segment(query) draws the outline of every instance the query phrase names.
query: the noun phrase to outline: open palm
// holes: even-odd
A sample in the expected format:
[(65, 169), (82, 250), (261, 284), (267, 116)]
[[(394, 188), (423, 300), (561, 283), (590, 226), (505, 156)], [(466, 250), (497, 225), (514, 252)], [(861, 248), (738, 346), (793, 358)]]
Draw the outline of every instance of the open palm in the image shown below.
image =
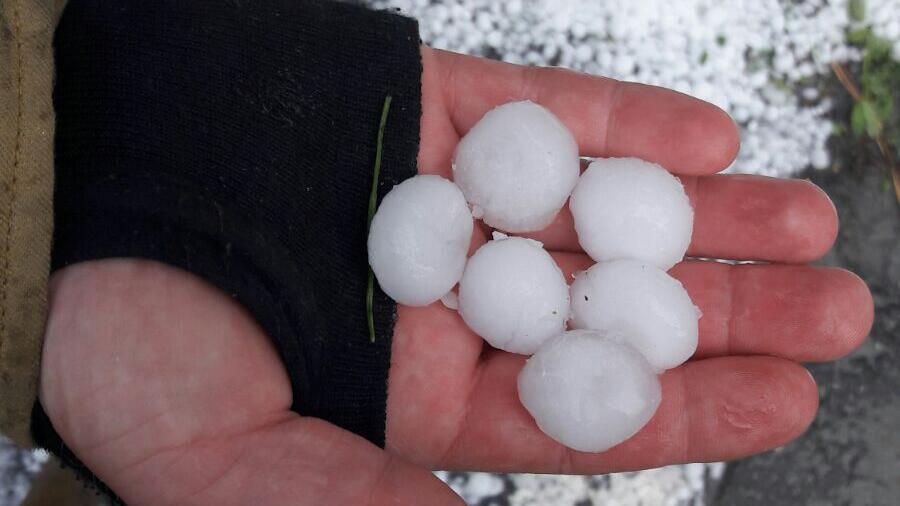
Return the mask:
[[(735, 157), (739, 141), (733, 123), (719, 109), (675, 92), (555, 70), (517, 67), (423, 48), (423, 109), (419, 171), (449, 176), (451, 155), (460, 136), (489, 109), (506, 101), (531, 99), (553, 110), (575, 134), (583, 156), (635, 156), (659, 163), (681, 176), (696, 211), (694, 237), (688, 254), (697, 257), (762, 260), (770, 263), (745, 266), (687, 260), (672, 270), (702, 311), (699, 348), (693, 360), (662, 375), (663, 401), (653, 420), (631, 440), (601, 455), (569, 451), (542, 434), (518, 401), (515, 379), (526, 358), (487, 348), (456, 314), (438, 303), (424, 308), (399, 307), (394, 336), (389, 384), (386, 451), (320, 420), (301, 417), (289, 410), (292, 395), (287, 375), (267, 337), (244, 310), (224, 294), (186, 272), (143, 260), (106, 260), (75, 265), (54, 274), (41, 378), (41, 401), (62, 438), (97, 475), (130, 504), (455, 504), (461, 501), (424, 468), (573, 473), (598, 473), (654, 467), (677, 462), (731, 459), (776, 447), (801, 434), (815, 415), (818, 396), (813, 379), (795, 361), (831, 360), (850, 352), (866, 336), (873, 316), (869, 291), (857, 277), (843, 270), (801, 266), (825, 253), (836, 236), (837, 216), (827, 197), (810, 183), (743, 176), (712, 176)], [(564, 210), (550, 228), (537, 234), (567, 274), (592, 263), (579, 249), (568, 211)], [(487, 230), (476, 228), (473, 246), (485, 241)]]

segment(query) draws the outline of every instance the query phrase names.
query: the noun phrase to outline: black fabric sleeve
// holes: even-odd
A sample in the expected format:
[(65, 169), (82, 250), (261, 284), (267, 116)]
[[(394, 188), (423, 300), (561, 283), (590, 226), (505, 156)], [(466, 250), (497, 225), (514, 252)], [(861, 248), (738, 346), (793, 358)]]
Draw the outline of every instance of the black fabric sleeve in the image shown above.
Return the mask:
[[(69, 0), (55, 35), (56, 180), (53, 270), (86, 260), (114, 257), (140, 257), (172, 264), (205, 278), (244, 305), (272, 339), (287, 369), (294, 393), (293, 409), (303, 415), (318, 417), (361, 435), (378, 445), (384, 445), (387, 382), (395, 305), (377, 289), (374, 307), (376, 340), (370, 343), (366, 321), (366, 218), (379, 119), (386, 95), (394, 97), (385, 131), (379, 195), (415, 173), (421, 108), (421, 65), (416, 21), (343, 3), (307, 0)], [(36, 440), (74, 461), (38, 404), (33, 422)]]

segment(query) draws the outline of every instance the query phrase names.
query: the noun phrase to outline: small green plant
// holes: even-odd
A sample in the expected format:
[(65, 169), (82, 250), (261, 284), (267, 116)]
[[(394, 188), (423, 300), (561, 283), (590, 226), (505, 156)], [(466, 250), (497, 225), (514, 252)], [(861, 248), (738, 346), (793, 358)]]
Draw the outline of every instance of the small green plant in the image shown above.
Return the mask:
[[(386, 125), (392, 99), (392, 95), (387, 95), (385, 98), (380, 118), (376, 144), (376, 156), (374, 164), (367, 217), (367, 232), (370, 227), (377, 208), (377, 192), (382, 160), (384, 129)], [(366, 313), (370, 342), (374, 343), (375, 339), (374, 316), (373, 312), (374, 292), (374, 274), (370, 266), (368, 270), (366, 297)]]
[(874, 138), (882, 134), (891, 121), (894, 110), (894, 92), (900, 84), (900, 63), (892, 58), (890, 43), (874, 35), (869, 28), (851, 32), (851, 38), (864, 52), (860, 81), (860, 96), (853, 108), (850, 126), (857, 135), (867, 135)]
[[(858, 86), (839, 63), (831, 65), (839, 80), (854, 100), (850, 120), (850, 128), (854, 134), (860, 137), (868, 137), (876, 143), (884, 159), (888, 169), (888, 178), (892, 180), (898, 202), (900, 202), (900, 169), (894, 161), (900, 153), (900, 120), (895, 109), (895, 99), (900, 90), (900, 61), (893, 58), (891, 43), (875, 35), (870, 28), (864, 26), (848, 31), (847, 41), (861, 50), (863, 57)], [(858, 25), (865, 19), (865, 0), (851, 0), (848, 6), (851, 19)]]
[(848, 5), (850, 18), (856, 22), (860, 22), (864, 21), (865, 17), (866, 7), (864, 0), (851, 0)]

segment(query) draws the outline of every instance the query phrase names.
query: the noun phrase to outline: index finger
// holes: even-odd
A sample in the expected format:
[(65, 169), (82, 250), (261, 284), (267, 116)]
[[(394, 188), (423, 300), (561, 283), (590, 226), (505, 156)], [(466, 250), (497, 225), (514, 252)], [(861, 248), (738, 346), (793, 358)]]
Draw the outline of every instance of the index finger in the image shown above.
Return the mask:
[(444, 106), (458, 134), (463, 135), (490, 109), (507, 102), (523, 100), (531, 100), (548, 108), (573, 132), (583, 156), (598, 157), (635, 157), (654, 162), (675, 173), (696, 175), (718, 173), (733, 161), (739, 149), (739, 138), (735, 124), (725, 112), (710, 103), (667, 89), (583, 74), (558, 68), (525, 67), (437, 50), (431, 50), (442, 75)]

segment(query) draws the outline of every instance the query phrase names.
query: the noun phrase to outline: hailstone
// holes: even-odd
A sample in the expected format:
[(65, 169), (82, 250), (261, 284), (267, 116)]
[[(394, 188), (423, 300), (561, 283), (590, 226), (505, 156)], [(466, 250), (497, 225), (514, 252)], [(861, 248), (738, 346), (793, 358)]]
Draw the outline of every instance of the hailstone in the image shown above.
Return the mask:
[(630, 260), (622, 260), (606, 263), (600, 263), (577, 275), (570, 288), (572, 316), (570, 324), (573, 329), (602, 329), (618, 336), (643, 354), (655, 369), (664, 370), (678, 366), (692, 356), (696, 349), (698, 341), (698, 323), (699, 313), (681, 283), (663, 271), (649, 264)]
[(593, 161), (579, 180), (571, 196), (570, 205), (579, 242), (587, 254), (597, 262), (631, 258), (640, 260), (667, 270), (682, 259), (690, 242), (693, 224), (693, 210), (682, 185), (679, 180), (657, 164), (634, 158), (610, 158)]
[(462, 276), (473, 231), (473, 219), (462, 192), (454, 183), (436, 175), (419, 175), (406, 180), (396, 186), (385, 196), (372, 221), (367, 244), (369, 263), (383, 291), (398, 303), (413, 306), (424, 306), (436, 301), (449, 292)]
[(528, 360), (518, 377), (519, 399), (544, 433), (567, 447), (584, 452), (602, 452), (628, 439), (640, 430), (653, 416), (661, 400), (661, 388), (658, 378), (650, 365), (638, 351), (627, 345), (610, 338), (603, 331), (573, 330), (551, 338)]
[(552, 258), (538, 242), (528, 239), (512, 237), (491, 241), (485, 244), (469, 259), (460, 283), (458, 296), (459, 312), (467, 325), (494, 347), (514, 353), (531, 354), (547, 339), (563, 331), (569, 312), (569, 292), (563, 274)]
[(488, 112), (459, 142), (453, 159), (453, 177), (472, 206), (474, 215), (493, 227), (509, 232), (525, 232), (541, 230), (551, 223), (568, 198), (578, 179), (580, 170), (577, 144), (569, 131), (549, 110), (529, 100), (504, 104)]

